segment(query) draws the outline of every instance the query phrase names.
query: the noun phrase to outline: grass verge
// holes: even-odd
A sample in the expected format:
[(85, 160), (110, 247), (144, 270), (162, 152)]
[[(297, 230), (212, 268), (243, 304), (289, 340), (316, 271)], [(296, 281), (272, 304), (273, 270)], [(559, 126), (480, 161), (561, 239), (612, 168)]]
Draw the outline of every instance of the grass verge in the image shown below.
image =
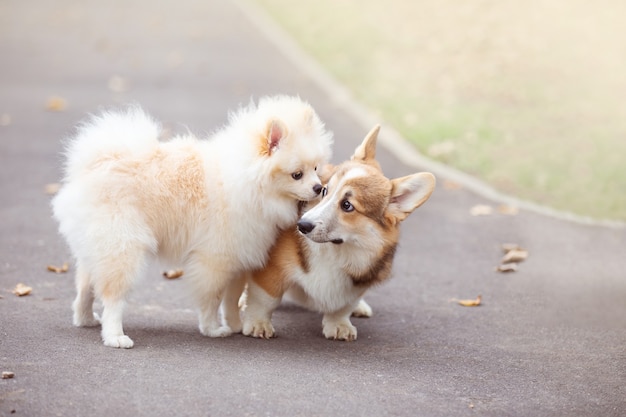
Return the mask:
[(353, 92), (354, 96), (394, 126), (424, 154), (478, 177), (504, 192), (558, 209), (596, 218), (626, 220), (626, 107), (623, 96), (626, 89), (626, 28), (619, 17), (626, 15), (626, 4), (617, 0), (601, 0), (591, 3), (580, 0), (550, 0), (533, 5), (510, 0), (492, 0), (460, 3), (453, 0), (429, 1), (324, 0), (292, 2), (285, 0), (253, 0), (272, 16), (298, 43)]

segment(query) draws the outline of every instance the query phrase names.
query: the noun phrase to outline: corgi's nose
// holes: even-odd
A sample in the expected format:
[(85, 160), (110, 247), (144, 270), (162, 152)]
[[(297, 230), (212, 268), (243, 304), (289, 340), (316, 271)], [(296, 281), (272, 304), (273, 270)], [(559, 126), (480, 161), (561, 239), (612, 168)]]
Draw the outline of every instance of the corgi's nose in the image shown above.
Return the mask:
[(322, 189), (323, 188), (321, 184), (315, 184), (313, 187), (313, 191), (317, 194), (319, 195)]
[(312, 223), (305, 221), (302, 220), (298, 221), (297, 226), (298, 230), (303, 234), (307, 234), (311, 232), (315, 227), (316, 226)]

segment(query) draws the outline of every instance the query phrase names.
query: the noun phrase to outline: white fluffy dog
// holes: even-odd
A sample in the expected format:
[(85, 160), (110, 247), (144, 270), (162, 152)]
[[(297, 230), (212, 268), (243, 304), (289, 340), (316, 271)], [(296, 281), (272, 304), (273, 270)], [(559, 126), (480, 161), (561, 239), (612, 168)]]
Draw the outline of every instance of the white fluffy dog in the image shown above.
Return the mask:
[[(228, 336), (232, 331), (228, 324), (220, 321), (219, 308), (225, 289), (246, 272), (263, 266), (280, 229), (295, 225), (298, 215), (298, 202), (316, 198), (322, 188), (316, 170), (330, 159), (332, 138), (310, 105), (295, 97), (277, 96), (264, 98), (232, 114), (228, 125), (208, 140), (199, 140), (191, 135), (176, 137), (166, 142), (159, 142), (159, 126), (139, 108), (132, 108), (124, 112), (108, 112), (85, 123), (68, 145), (64, 184), (53, 201), (54, 214), (76, 260), (77, 295), (73, 305), (73, 321), (76, 326), (102, 325), (102, 338), (106, 346), (130, 348), (134, 342), (123, 333), (122, 316), (127, 294), (150, 260), (156, 257), (169, 263), (182, 266), (199, 308), (199, 327), (202, 334), (213, 337)], [(104, 308), (101, 319), (92, 311), (95, 296), (101, 300)]]

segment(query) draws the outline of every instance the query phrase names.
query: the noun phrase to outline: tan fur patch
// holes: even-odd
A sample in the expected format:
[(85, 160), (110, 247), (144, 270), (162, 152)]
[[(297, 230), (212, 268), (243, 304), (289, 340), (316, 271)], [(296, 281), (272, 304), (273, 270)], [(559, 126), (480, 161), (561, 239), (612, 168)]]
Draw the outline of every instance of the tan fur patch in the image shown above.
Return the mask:
[(270, 156), (270, 144), (268, 138), (268, 133), (271, 128), (272, 121), (270, 121), (267, 126), (263, 133), (257, 136), (257, 154), (260, 156)]
[(269, 295), (274, 298), (282, 297), (289, 285), (288, 278), (295, 266), (294, 261), (301, 261), (303, 255), (298, 241), (299, 237), (295, 229), (291, 230), (282, 231), (277, 240), (277, 242), (270, 252), (268, 262), (265, 268), (253, 272), (251, 279)]

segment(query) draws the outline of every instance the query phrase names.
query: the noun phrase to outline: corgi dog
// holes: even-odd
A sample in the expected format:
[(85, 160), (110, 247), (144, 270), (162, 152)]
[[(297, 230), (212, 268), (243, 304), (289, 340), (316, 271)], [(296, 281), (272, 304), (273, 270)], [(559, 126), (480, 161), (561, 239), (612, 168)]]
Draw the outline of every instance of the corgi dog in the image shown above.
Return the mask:
[[(317, 170), (330, 159), (332, 137), (310, 105), (296, 97), (276, 96), (263, 98), (230, 114), (229, 123), (205, 141), (188, 134), (160, 142), (160, 126), (140, 109), (135, 107), (121, 112), (107, 112), (91, 119), (79, 128), (76, 136), (67, 143), (64, 183), (52, 203), (54, 215), (76, 261), (76, 279), (77, 295), (73, 304), (73, 323), (77, 326), (101, 326), (103, 345), (120, 348), (131, 348), (134, 343), (123, 331), (122, 316), (126, 297), (151, 260), (156, 259), (183, 267), (186, 281), (198, 307), (200, 333), (212, 337), (229, 336), (233, 331), (225, 320), (220, 320), (219, 307), (226, 288), (248, 271), (263, 267), (279, 231), (297, 222), (300, 202), (317, 198), (323, 188)], [(92, 311), (95, 296), (102, 301), (103, 309), (101, 318)]]
[(384, 176), (375, 158), (376, 144), (379, 129), (378, 125), (367, 135), (350, 160), (331, 169), (331, 175), (322, 193), (321, 200), (313, 202), (297, 223), (297, 228), (284, 229), (271, 251), (267, 265), (249, 275), (243, 315), (243, 333), (252, 337), (271, 338), (276, 334), (271, 322), (272, 313), (280, 304), (283, 294), (287, 293), (299, 304), (323, 314), (323, 333), (326, 338), (350, 341), (357, 340), (357, 330), (350, 321), (351, 315), (370, 317), (373, 311), (362, 297), (368, 288), (381, 283), (389, 278), (399, 235), (400, 223), (429, 198), (435, 187), (435, 177), (430, 173), (423, 172), (391, 180)]

